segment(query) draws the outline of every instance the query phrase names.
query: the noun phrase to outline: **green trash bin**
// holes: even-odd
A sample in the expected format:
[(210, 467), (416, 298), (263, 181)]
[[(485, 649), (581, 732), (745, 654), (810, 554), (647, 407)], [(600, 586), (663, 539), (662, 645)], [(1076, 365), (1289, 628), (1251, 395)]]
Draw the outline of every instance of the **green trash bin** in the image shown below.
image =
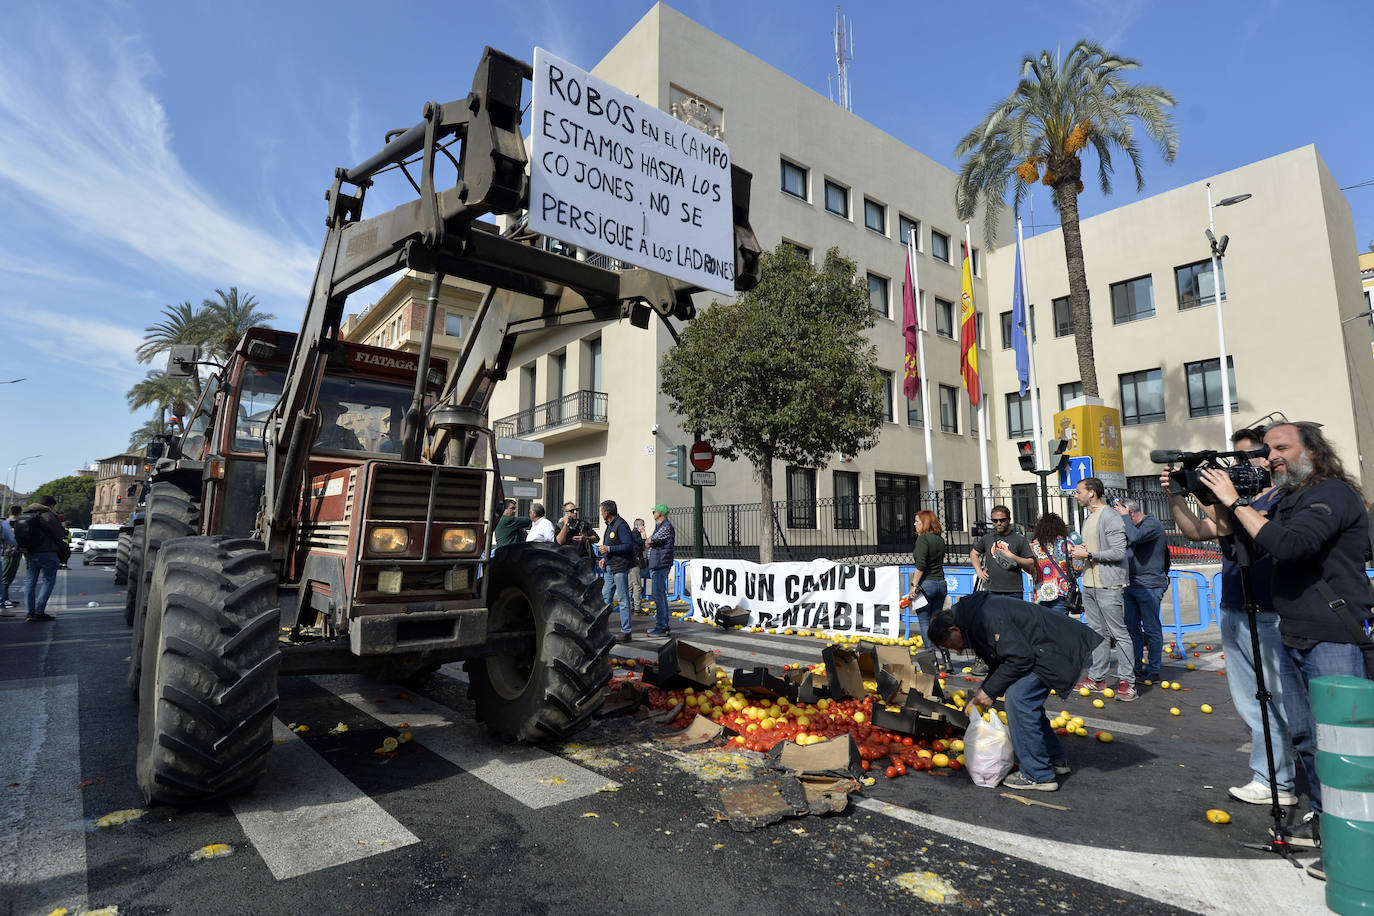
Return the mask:
[(1323, 812), (1321, 816), (1322, 857), (1327, 876), (1326, 903), (1330, 909), (1339, 914), (1374, 914), (1374, 819), (1374, 681), (1345, 675), (1313, 678), (1308, 686), (1317, 732), (1316, 767), (1321, 786)]

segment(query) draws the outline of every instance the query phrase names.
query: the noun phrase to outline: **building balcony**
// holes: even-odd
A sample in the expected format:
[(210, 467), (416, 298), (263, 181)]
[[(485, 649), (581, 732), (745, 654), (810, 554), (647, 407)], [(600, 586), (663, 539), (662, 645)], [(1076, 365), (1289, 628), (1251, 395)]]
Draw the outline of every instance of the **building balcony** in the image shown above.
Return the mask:
[(582, 390), (535, 406), (495, 421), (492, 428), (497, 437), (521, 438), (548, 443), (554, 443), (573, 439), (593, 433), (604, 432), (608, 429), (607, 393), (589, 390)]

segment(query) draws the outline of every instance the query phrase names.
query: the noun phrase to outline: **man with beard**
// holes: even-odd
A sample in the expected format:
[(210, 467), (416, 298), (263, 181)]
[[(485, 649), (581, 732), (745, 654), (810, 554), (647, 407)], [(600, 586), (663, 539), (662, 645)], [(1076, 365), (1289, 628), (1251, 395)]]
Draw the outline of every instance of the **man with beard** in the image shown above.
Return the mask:
[[(1366, 656), (1374, 657), (1369, 631), (1374, 594), (1364, 570), (1364, 554), (1368, 539), (1368, 513), (1359, 489), (1315, 423), (1279, 423), (1265, 432), (1273, 483), (1283, 494), (1267, 519), (1238, 494), (1225, 471), (1202, 470), (1200, 477), (1252, 538), (1259, 550), (1274, 558), (1271, 593), (1286, 651), (1293, 665), (1284, 669), (1283, 696), (1291, 739), (1310, 786), (1311, 813), (1291, 830), (1290, 843), (1320, 848), (1321, 789), (1315, 764), (1315, 727), (1310, 706), (1309, 683), (1315, 677), (1337, 675), (1369, 677)], [(1308, 867), (1309, 874), (1325, 880), (1320, 858)]]

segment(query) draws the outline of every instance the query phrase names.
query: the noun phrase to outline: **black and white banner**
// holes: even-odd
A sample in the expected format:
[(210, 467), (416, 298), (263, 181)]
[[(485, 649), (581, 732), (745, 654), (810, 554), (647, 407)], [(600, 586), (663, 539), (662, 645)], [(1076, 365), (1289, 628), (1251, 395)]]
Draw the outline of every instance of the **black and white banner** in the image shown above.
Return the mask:
[(899, 566), (869, 566), (824, 560), (759, 564), (746, 561), (692, 559), (686, 565), (691, 592), (691, 618), (706, 621), (713, 620), (718, 611), (749, 611), (749, 626), (819, 630), (827, 633), (896, 638), (901, 634), (900, 573)]

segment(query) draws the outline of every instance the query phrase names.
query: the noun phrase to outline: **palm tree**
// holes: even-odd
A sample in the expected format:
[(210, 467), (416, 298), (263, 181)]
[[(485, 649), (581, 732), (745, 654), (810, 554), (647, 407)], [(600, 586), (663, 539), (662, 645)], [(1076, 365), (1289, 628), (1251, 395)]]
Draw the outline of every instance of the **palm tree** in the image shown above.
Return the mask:
[(158, 421), (165, 426), (169, 412), (173, 418), (181, 418), (187, 415), (193, 402), (192, 397), (193, 391), (188, 379), (171, 378), (160, 372), (154, 371), (148, 373), (146, 378), (133, 386), (126, 394), (132, 412), (144, 407), (155, 407), (158, 412)]
[[(149, 363), (160, 354), (168, 351), (173, 345), (185, 345), (204, 346), (209, 329), (204, 310), (198, 311), (187, 301), (176, 305), (165, 305), (160, 322), (145, 329), (144, 342), (136, 349), (136, 357), (140, 363)], [(200, 392), (200, 381), (198, 371), (194, 378), (194, 386), (197, 397)]]
[(235, 285), (226, 292), (220, 289), (215, 290), (219, 300), (209, 299), (203, 300), (201, 313), (207, 322), (206, 347), (210, 357), (224, 362), (247, 330), (253, 327), (262, 326), (275, 319), (275, 315), (259, 312), (256, 298), (251, 295), (241, 297)]
[(128, 447), (131, 452), (136, 452), (146, 446), (155, 436), (178, 432), (178, 429), (159, 417), (154, 417), (131, 433)]
[(1095, 43), (1081, 39), (1062, 61), (1048, 51), (1023, 59), (1020, 83), (1010, 97), (994, 106), (987, 116), (957, 144), (955, 155), (963, 160), (956, 187), (956, 205), (960, 219), (970, 220), (981, 200), (985, 211), (985, 236), (990, 247), (995, 244), (999, 210), (1010, 184), (1014, 182), (1013, 207), (1016, 213), (1036, 180), (1052, 189), (1054, 204), (1061, 217), (1068, 274), (1076, 348), (1084, 395), (1099, 396), (1091, 334), (1091, 319), (1076, 197), (1083, 190), (1081, 153), (1090, 146), (1097, 156), (1099, 186), (1103, 194), (1111, 194), (1112, 151), (1124, 152), (1132, 164), (1138, 191), (1144, 187), (1140, 147), (1134, 132), (1138, 121), (1168, 163), (1176, 157), (1177, 135), (1171, 116), (1164, 110), (1176, 104), (1173, 96), (1160, 87), (1130, 84), (1123, 79), (1122, 72), (1139, 68), (1139, 62), (1111, 54)]

